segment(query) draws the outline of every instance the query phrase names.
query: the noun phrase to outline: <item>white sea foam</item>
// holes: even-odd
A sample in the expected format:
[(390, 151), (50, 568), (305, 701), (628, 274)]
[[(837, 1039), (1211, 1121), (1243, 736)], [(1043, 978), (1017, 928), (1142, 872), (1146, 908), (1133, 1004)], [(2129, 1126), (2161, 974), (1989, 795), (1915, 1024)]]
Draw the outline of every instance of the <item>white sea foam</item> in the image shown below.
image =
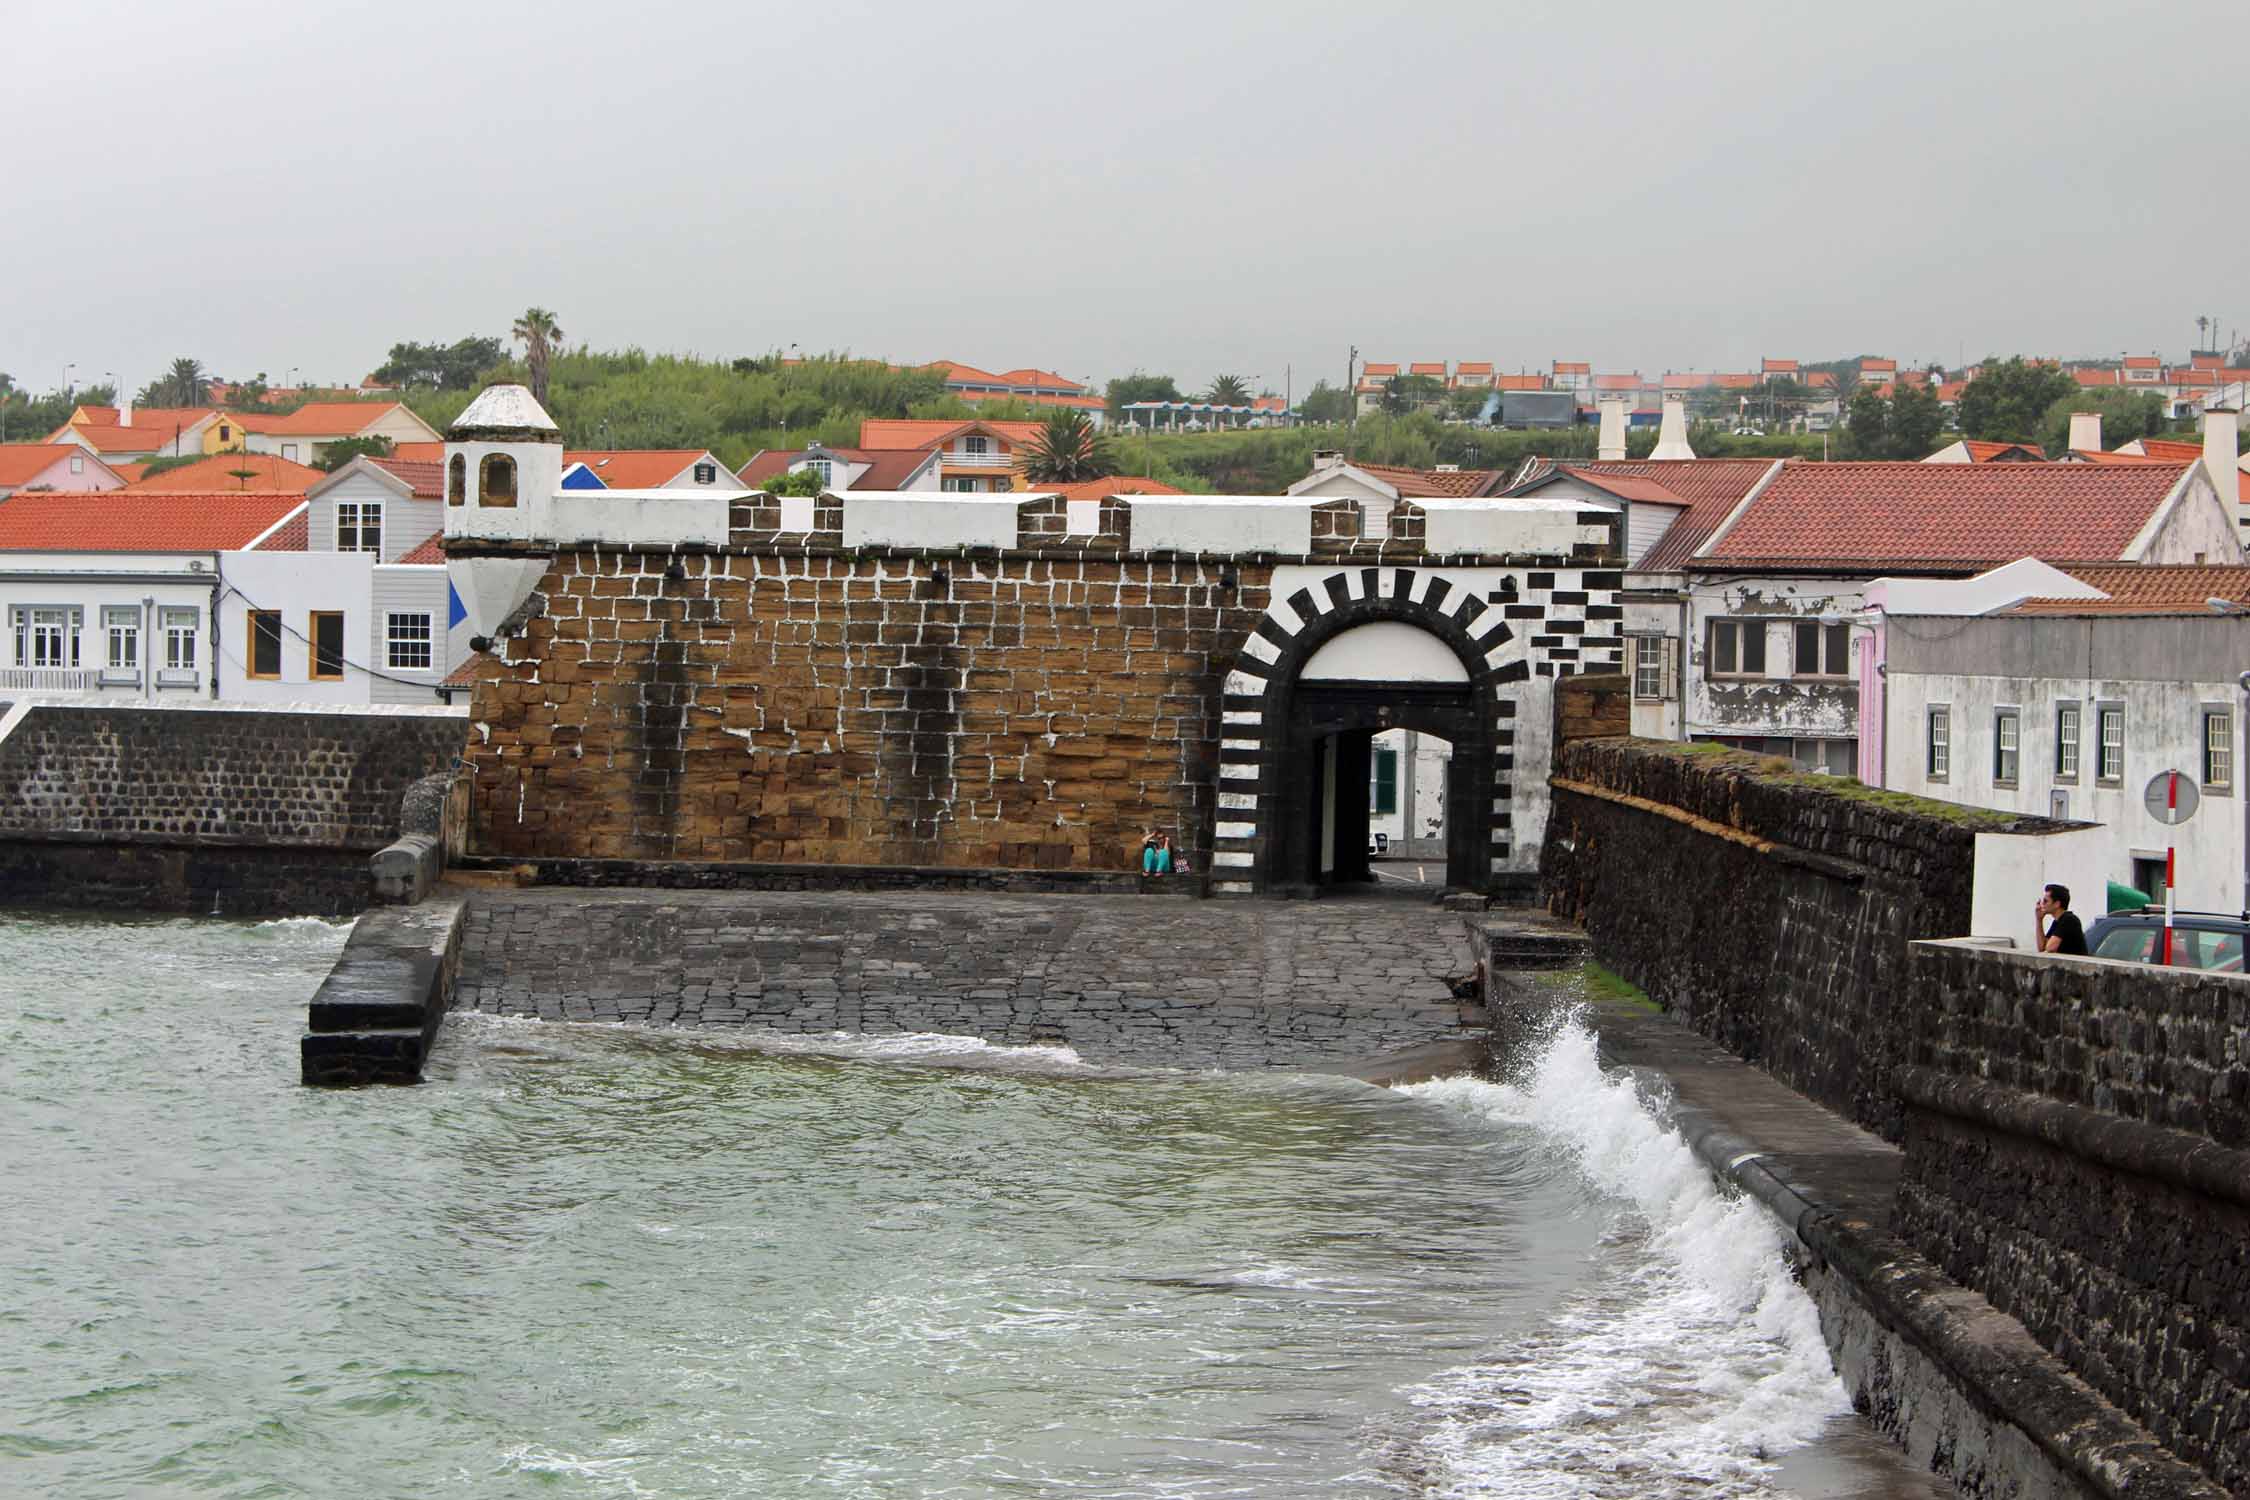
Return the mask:
[(1453, 1369), (1408, 1394), (1432, 1422), (1411, 1458), (1430, 1494), (1467, 1497), (1742, 1497), (1770, 1495), (1771, 1456), (1811, 1441), (1850, 1405), (1832, 1367), (1811, 1301), (1789, 1274), (1783, 1228), (1755, 1203), (1722, 1189), (1681, 1138), (1643, 1108), (1629, 1079), (1602, 1074), (1591, 1034), (1574, 1023), (1560, 1028), (1519, 1087), (1457, 1078), (1406, 1086), (1400, 1091), (1476, 1120), (1535, 1129), (1569, 1154), (1587, 1181), (1616, 1204), (1618, 1220), (1597, 1254), (1599, 1282), (1490, 1362)]
[(315, 941), (324, 943), (350, 932), (357, 921), (354, 917), (334, 921), (314, 916), (294, 916), (260, 921), (254, 924), (252, 930), (260, 936), (281, 941), (298, 942)]

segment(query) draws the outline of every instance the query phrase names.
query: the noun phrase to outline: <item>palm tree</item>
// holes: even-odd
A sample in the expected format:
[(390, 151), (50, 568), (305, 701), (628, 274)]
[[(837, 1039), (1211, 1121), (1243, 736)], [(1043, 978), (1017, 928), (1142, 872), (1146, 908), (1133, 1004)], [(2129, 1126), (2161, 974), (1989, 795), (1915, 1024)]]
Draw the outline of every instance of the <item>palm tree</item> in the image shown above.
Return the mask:
[(167, 374), (152, 386), (149, 394), (156, 398), (156, 404), (175, 407), (190, 407), (203, 405), (208, 397), (208, 380), (200, 362), (192, 358), (181, 357), (174, 360)]
[(1100, 434), (1084, 411), (1065, 409), (1049, 414), (1040, 431), (1024, 446), (1024, 478), (1035, 483), (1068, 483), (1108, 477), (1119, 472), (1113, 445)]
[(563, 342), (564, 335), (551, 311), (533, 306), (515, 321), (511, 335), (524, 345), (532, 394), (541, 405), (546, 404), (549, 382), (549, 363), (551, 352)]
[(1251, 402), (1251, 394), (1246, 379), (1237, 375), (1228, 374), (1216, 377), (1203, 399), (1210, 404), (1224, 406), (1248, 406)]

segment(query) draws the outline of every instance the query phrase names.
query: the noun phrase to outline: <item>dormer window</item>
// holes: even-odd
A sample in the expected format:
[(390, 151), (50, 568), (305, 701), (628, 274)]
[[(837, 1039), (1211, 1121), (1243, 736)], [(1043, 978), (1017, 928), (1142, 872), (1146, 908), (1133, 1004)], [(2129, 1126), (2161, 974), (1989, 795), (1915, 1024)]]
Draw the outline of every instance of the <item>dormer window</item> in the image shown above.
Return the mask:
[(466, 460), (464, 455), (454, 454), (447, 464), (446, 487), (446, 503), (450, 506), (462, 506), (465, 502), (466, 474)]
[(516, 466), (512, 457), (506, 454), (495, 453), (484, 456), (480, 469), (479, 504), (486, 507), (511, 508), (517, 504), (517, 481)]
[(694, 467), (693, 476), (694, 482), (699, 485), (710, 485), (716, 482), (717, 465), (708, 463), (697, 463)]

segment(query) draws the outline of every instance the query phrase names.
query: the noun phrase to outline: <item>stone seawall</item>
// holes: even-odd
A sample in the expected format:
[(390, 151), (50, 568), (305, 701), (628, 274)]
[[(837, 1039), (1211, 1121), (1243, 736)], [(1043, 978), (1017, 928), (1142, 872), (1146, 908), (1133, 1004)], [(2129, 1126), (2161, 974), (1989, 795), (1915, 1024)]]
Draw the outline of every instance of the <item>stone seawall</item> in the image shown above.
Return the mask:
[(462, 748), (468, 721), (459, 710), (210, 705), (158, 707), (22, 703), (0, 720), (0, 903), (242, 914), (347, 913), (366, 905), (366, 858), (396, 836), (403, 794), (416, 780), (452, 767)]
[(1901, 1234), (1947, 1273), (2016, 1318), (2083, 1378), (2188, 1460), (2237, 1493), (2250, 1491), (2250, 1067), (2250, 979), (2092, 960), (2054, 960), (1960, 943), (1914, 944), (1909, 1002), (1900, 1016), (1913, 1062), (1897, 1079), (1906, 1108), (1905, 1173), (1897, 1195)]
[(1888, 1073), (1905, 1060), (1903, 1031), (1891, 1023), (1906, 984), (1906, 942), (1969, 931), (1975, 831), (1968, 825), (1838, 796), (1826, 788), (1760, 773), (1746, 757), (1691, 754), (1627, 740), (1581, 740), (1559, 747), (1542, 875), (1551, 909), (1584, 925), (1603, 960), (1706, 1035), (1813, 1099), (1894, 1140), (1903, 1127)]
[(461, 1009), (553, 1019), (753, 1028), (796, 1034), (933, 1032), (978, 1037), (997, 1044), (1067, 1043), (1090, 1062), (1188, 1067), (1341, 1066), (1474, 1035), (1445, 982), (1473, 965), (1461, 918), (1422, 902), (1217, 903), (1112, 895), (861, 894), (845, 899), (809, 892), (604, 891), (478, 891), (467, 915), (456, 1001)]

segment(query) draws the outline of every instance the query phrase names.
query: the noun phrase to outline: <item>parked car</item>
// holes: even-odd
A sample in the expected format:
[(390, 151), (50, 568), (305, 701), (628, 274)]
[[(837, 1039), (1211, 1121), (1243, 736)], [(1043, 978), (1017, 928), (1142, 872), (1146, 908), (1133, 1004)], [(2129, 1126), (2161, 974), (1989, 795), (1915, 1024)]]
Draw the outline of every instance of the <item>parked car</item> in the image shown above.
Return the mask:
[[(2246, 946), (2250, 946), (2250, 914), (2177, 911), (2174, 915), (2173, 965), (2219, 972), (2244, 973)], [(2143, 963), (2161, 963), (2164, 919), (2161, 906), (2111, 912), (2090, 924), (2086, 935), (2092, 956)]]

